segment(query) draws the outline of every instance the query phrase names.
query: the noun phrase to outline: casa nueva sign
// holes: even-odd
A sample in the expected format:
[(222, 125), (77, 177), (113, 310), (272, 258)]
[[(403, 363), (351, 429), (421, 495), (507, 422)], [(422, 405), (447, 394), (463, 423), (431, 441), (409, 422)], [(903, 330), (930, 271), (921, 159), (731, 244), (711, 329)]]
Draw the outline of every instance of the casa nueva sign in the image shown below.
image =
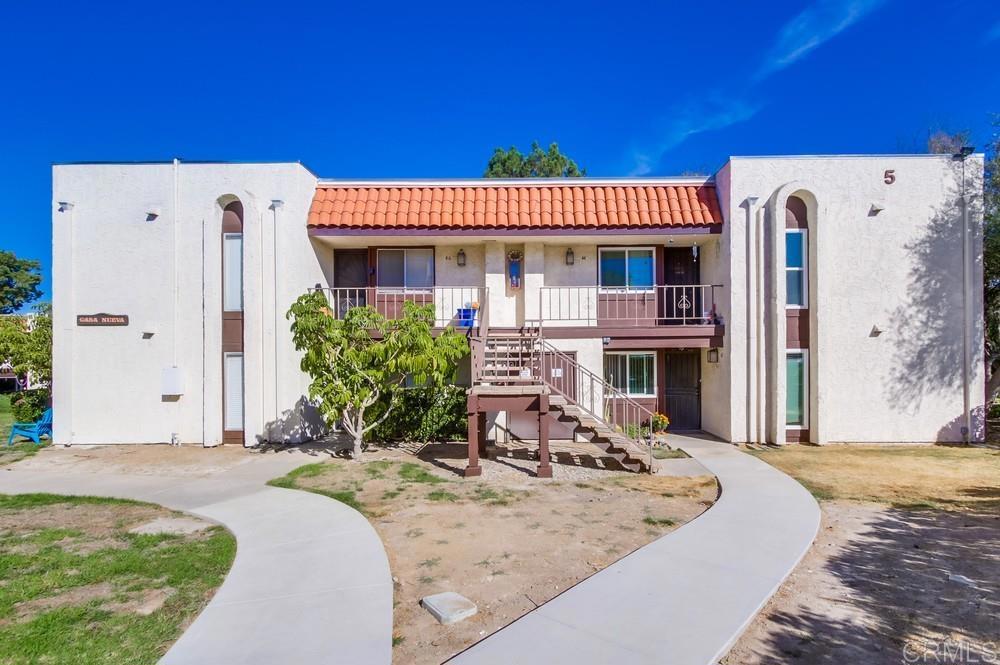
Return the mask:
[(128, 315), (120, 314), (115, 314), (100, 313), (96, 314), (77, 315), (77, 326), (129, 326), (129, 319)]

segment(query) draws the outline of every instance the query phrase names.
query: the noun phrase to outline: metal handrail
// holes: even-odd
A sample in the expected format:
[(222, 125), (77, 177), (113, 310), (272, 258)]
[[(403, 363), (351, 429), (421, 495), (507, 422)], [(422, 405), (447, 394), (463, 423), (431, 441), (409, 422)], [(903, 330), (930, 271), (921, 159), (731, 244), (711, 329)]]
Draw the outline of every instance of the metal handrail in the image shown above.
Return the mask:
[(645, 287), (555, 286), (539, 287), (539, 320), (546, 323), (557, 322), (573, 322), (579, 325), (598, 325), (605, 322), (630, 324), (636, 326), (665, 325), (711, 325), (720, 323), (715, 304), (715, 291), (723, 286), (716, 284), (696, 284), (692, 285), (660, 285)]
[[(555, 347), (539, 334), (538, 341), (541, 364), (541, 381), (555, 392), (596, 419), (621, 432), (639, 448), (645, 447), (648, 455), (648, 469), (652, 474), (653, 464), (653, 412), (644, 407), (627, 394), (618, 389), (590, 370), (582, 366), (572, 357)], [(566, 378), (561, 376), (553, 376), (552, 370), (557, 368), (549, 367), (547, 372), (545, 365), (548, 353), (555, 357), (570, 367), (578, 380), (568, 385), (575, 385), (576, 397), (569, 395), (565, 381), (553, 380)], [(583, 382), (580, 378), (587, 380), (586, 397), (581, 401), (580, 393), (583, 388)], [(643, 420), (648, 424), (648, 440), (642, 437)], [(623, 416), (619, 419), (619, 405)], [(594, 387), (601, 389), (599, 396)], [(599, 402), (602, 408), (598, 410), (596, 406)]]

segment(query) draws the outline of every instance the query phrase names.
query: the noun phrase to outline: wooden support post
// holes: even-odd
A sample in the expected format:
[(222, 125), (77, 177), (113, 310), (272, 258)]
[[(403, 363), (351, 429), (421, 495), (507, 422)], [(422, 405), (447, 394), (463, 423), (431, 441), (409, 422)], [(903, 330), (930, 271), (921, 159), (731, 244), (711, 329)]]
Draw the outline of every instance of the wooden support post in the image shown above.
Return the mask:
[(487, 413), (483, 410), (477, 411), (478, 417), (477, 425), (479, 458), (483, 459), (488, 459), (487, 446)]
[(484, 423), (485, 419), (480, 417), (478, 397), (470, 394), (467, 399), (468, 433), (468, 464), (464, 472), (464, 477), (473, 477), (482, 475), (482, 469), (479, 463), (480, 450), (485, 439), (485, 432), (481, 430), (480, 425)]
[(542, 478), (552, 478), (552, 467), (550, 462), (549, 441), (549, 398), (548, 394), (541, 394), (538, 400), (538, 421), (539, 443), (539, 462), (537, 470), (537, 477)]

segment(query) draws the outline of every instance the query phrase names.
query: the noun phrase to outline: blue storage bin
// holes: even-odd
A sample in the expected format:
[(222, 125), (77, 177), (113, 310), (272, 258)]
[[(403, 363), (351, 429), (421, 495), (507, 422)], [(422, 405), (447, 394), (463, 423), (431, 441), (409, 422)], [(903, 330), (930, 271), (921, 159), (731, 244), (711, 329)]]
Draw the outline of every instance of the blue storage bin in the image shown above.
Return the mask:
[(473, 308), (459, 308), (457, 311), (457, 327), (473, 327), (477, 310)]

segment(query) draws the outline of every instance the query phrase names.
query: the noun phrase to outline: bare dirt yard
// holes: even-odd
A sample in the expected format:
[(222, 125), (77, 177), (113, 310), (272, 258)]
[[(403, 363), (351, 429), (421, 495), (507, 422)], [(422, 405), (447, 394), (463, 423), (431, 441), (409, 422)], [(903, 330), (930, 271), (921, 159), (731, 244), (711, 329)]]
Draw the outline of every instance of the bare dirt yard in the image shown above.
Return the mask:
[[(686, 478), (642, 475), (593, 467), (554, 464), (554, 479), (544, 480), (532, 476), (536, 463), (519, 452), (498, 448), (496, 459), (483, 461), (484, 476), (465, 480), (456, 475), (464, 456), (464, 445), (426, 447), (418, 458), (397, 450), (378, 450), (367, 454), (363, 463), (335, 460), (299, 468), (272, 484), (321, 492), (358, 508), (368, 516), (385, 544), (395, 582), (394, 661), (402, 663), (440, 663), (622, 557), (699, 515), (717, 499), (717, 484), (713, 476)], [(460, 592), (478, 605), (478, 615), (459, 623), (443, 627), (418, 604), (423, 596), (445, 591)], [(576, 453), (560, 451), (568, 460)]]
[(753, 665), (770, 663), (897, 665), (901, 663), (1000, 663), (1000, 449), (933, 446), (829, 446), (821, 448), (797, 445), (756, 454), (804, 483), (820, 500), (823, 517), (815, 545), (722, 662), (726, 665)]

